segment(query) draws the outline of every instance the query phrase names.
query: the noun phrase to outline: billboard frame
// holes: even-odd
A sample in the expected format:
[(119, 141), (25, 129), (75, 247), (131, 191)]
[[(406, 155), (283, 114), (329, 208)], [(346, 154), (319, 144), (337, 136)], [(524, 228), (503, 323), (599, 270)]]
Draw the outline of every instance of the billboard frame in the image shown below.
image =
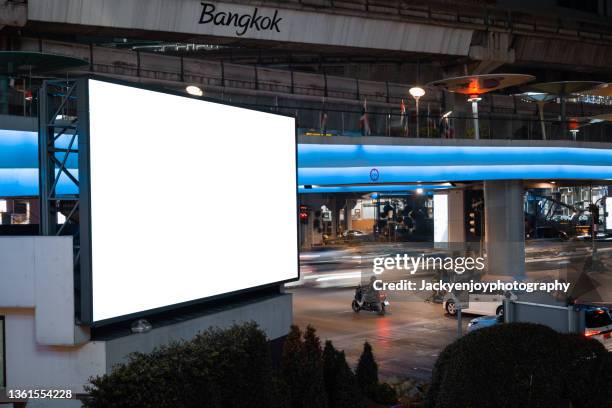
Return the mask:
[[(39, 182), (40, 204), (40, 235), (61, 235), (66, 233), (65, 224), (59, 227), (56, 223), (60, 200), (72, 203), (67, 221), (76, 221), (71, 217), (78, 213), (78, 229), (74, 231), (75, 307), (75, 317), (77, 324), (99, 327), (195, 305), (199, 305), (220, 300), (238, 298), (242, 295), (277, 287), (285, 283), (297, 281), (301, 276), (299, 257), (299, 240), (296, 235), (296, 253), (297, 277), (221, 294), (178, 303), (98, 321), (93, 321), (92, 241), (91, 214), (89, 100), (88, 81), (93, 80), (223, 105), (296, 119), (294, 115), (284, 114), (251, 107), (247, 105), (235, 104), (204, 97), (198, 97), (172, 90), (93, 75), (86, 75), (64, 80), (45, 80), (39, 92)], [(298, 212), (299, 202), (298, 179), (298, 135), (297, 120), (294, 124), (295, 196), (295, 214), (296, 234), (299, 234), (299, 221)], [(78, 188), (78, 195), (58, 195), (55, 189), (62, 174), (66, 175)], [(65, 165), (69, 154), (78, 154), (78, 177), (75, 177)], [(72, 135), (68, 149), (56, 146), (56, 141), (63, 135)], [(58, 115), (67, 110), (76, 113), (67, 123)], [(56, 157), (58, 153), (65, 153), (64, 159), (60, 160)], [(73, 148), (74, 141), (78, 141), (78, 148)]]

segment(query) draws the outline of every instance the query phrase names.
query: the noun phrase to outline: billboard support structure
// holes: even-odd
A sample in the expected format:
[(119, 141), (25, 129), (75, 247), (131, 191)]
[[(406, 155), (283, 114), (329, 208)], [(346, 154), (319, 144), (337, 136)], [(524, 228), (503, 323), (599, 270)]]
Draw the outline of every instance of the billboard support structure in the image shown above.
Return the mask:
[[(73, 235), (75, 290), (75, 317), (78, 324), (92, 324), (91, 285), (91, 251), (89, 205), (89, 154), (88, 147), (89, 137), (87, 85), (85, 78), (74, 80), (46, 80), (39, 91), (39, 186), (40, 208), (40, 234), (46, 236)], [(61, 180), (67, 180), (75, 193), (67, 194), (58, 194), (58, 187)], [(78, 175), (68, 164), (74, 156), (78, 157)], [(64, 213), (66, 218), (62, 225), (58, 225), (58, 213)]]

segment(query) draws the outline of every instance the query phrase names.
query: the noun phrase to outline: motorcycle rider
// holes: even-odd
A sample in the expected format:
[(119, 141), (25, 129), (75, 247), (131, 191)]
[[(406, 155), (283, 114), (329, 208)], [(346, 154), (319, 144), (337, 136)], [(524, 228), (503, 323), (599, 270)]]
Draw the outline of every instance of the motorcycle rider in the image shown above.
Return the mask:
[(361, 299), (358, 300), (359, 305), (361, 308), (366, 301), (372, 303), (379, 301), (379, 292), (375, 289), (374, 284), (376, 280), (376, 276), (371, 276), (368, 286), (362, 289), (361, 294)]

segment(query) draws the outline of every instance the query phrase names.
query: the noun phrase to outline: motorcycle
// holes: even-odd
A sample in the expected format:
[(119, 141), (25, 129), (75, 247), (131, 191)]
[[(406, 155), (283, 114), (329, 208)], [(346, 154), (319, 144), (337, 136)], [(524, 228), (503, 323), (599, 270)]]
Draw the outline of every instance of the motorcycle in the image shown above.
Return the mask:
[(388, 307), (389, 303), (385, 294), (381, 293), (379, 295), (379, 299), (376, 301), (365, 301), (360, 306), (359, 302), (362, 298), (364, 288), (362, 286), (358, 286), (355, 291), (354, 298), (352, 302), (352, 310), (356, 313), (358, 313), (362, 310), (369, 311), (378, 312), (379, 315), (385, 315)]

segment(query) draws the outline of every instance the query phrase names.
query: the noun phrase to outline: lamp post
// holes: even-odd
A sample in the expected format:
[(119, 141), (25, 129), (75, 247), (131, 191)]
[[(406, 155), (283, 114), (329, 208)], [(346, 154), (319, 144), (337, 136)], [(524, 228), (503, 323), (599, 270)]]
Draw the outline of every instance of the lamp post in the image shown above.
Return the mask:
[(472, 112), (474, 124), (475, 135), (475, 139), (479, 139), (478, 112), (478, 103), (481, 99), (481, 95), (490, 92), (513, 86), (517, 86), (535, 79), (532, 75), (513, 74), (484, 74), (451, 78), (432, 82), (427, 86), (434, 86), (452, 92), (463, 94), (469, 97), (468, 102), (472, 102)]
[(425, 95), (425, 91), (423, 88), (416, 86), (418, 87), (413, 87), (409, 89), (409, 92), (411, 96), (415, 99), (416, 103), (416, 137), (419, 138), (419, 99), (423, 96)]
[(472, 106), (472, 110), (474, 127), (474, 131), (475, 139), (479, 141), (479, 129), (478, 108), (478, 103), (482, 98), (477, 94), (473, 94), (475, 95), (470, 95), (468, 102), (471, 102)]

